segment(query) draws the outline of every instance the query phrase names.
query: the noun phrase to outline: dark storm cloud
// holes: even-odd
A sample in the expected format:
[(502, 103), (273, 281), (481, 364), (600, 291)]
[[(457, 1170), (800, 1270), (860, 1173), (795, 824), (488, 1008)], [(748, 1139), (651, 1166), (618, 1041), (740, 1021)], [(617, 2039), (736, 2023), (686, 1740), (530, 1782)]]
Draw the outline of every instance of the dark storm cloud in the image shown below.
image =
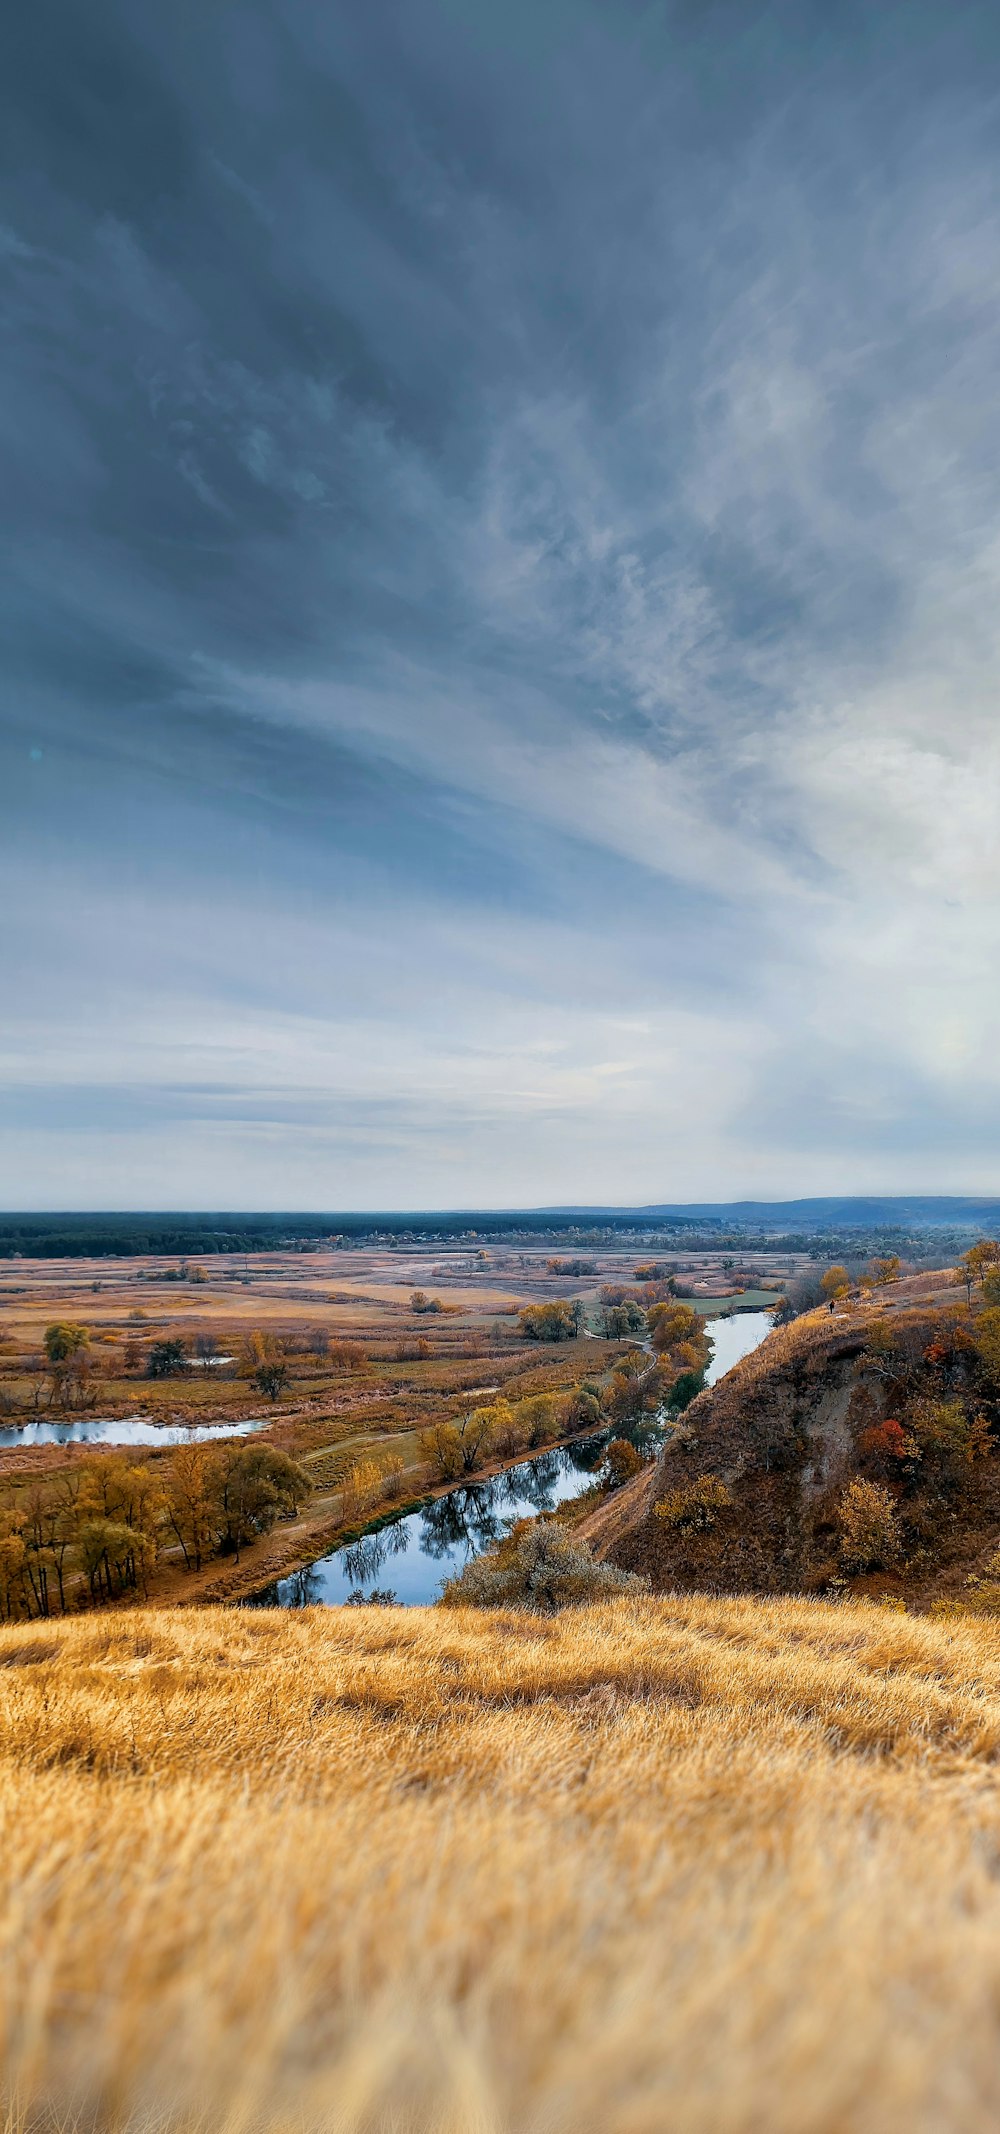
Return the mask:
[[(4, 278), (3, 509), (12, 537), (3, 585), (6, 896), (13, 1198), (62, 1198), (77, 1083), (82, 1153), (70, 1182), (83, 1199), (292, 1197), (378, 1199), (650, 1197), (824, 1185), (846, 1142), (829, 1075), (866, 1090), (856, 1184), (931, 1183), (957, 1148), (946, 1118), (993, 1086), (996, 916), (994, 539), (1000, 472), (1000, 256), (997, 145), (1000, 31), (985, 6), (670, 6), (268, 3), (156, 9), (42, 3), (13, 20), (4, 79), (0, 261)], [(217, 1092), (194, 1124), (186, 1091)]]

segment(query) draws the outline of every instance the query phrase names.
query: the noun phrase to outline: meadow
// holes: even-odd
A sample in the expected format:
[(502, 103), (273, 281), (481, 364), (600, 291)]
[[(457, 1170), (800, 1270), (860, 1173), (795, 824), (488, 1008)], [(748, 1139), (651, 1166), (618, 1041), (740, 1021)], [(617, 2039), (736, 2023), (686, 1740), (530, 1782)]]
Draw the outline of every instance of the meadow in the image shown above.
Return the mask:
[(2, 2047), (8, 2134), (203, 2134), (663, 2134), (871, 2134), (993, 2130), (1000, 2106), (1000, 1628), (913, 1618), (867, 1604), (703, 1599), (627, 1599), (549, 1619), (459, 1611), (136, 1611), (0, 1631), (0, 1917), (3, 1923)]

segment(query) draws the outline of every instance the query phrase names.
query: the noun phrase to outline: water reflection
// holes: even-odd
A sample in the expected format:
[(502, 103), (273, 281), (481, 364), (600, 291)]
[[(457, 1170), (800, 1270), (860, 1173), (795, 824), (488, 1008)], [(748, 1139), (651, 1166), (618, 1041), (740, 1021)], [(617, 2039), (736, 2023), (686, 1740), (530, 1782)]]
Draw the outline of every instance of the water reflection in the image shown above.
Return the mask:
[(273, 1418), (267, 1417), (199, 1425), (160, 1425), (144, 1417), (105, 1418), (83, 1416), (64, 1421), (34, 1420), (19, 1426), (7, 1425), (0, 1427), (0, 1448), (48, 1444), (99, 1444), (129, 1446), (165, 1446), (251, 1434), (264, 1429)]
[[(252, 1604), (302, 1607), (319, 1603), (336, 1606), (390, 1587), (401, 1605), (422, 1605), (435, 1600), (443, 1583), (473, 1557), (500, 1540), (518, 1518), (544, 1514), (590, 1487), (612, 1432), (607, 1430), (565, 1447), (548, 1450), (493, 1477), (459, 1487), (333, 1553), (308, 1569), (279, 1581), (253, 1597)], [(662, 1440), (663, 1427), (651, 1420), (640, 1426), (644, 1444), (651, 1447)]]
[[(612, 1436), (626, 1436), (647, 1457), (660, 1448), (669, 1427), (661, 1417), (649, 1416), (537, 1454), (491, 1478), (459, 1486), (411, 1513), (395, 1518), (375, 1532), (264, 1589), (248, 1604), (299, 1608), (316, 1604), (335, 1605), (359, 1602), (390, 1589), (400, 1605), (427, 1605), (436, 1599), (445, 1580), (459, 1572), (470, 1559), (499, 1541), (519, 1517), (551, 1513), (558, 1504), (580, 1496), (592, 1485)], [(708, 1322), (716, 1350), (706, 1378), (713, 1383), (762, 1340), (771, 1328), (770, 1314), (753, 1312)], [(382, 1577), (391, 1562), (391, 1577)]]
[(359, 1587), (377, 1585), (380, 1573), (391, 1558), (405, 1551), (406, 1539), (403, 1522), (387, 1525), (370, 1534), (365, 1535), (341, 1553), (344, 1567), (351, 1585)]

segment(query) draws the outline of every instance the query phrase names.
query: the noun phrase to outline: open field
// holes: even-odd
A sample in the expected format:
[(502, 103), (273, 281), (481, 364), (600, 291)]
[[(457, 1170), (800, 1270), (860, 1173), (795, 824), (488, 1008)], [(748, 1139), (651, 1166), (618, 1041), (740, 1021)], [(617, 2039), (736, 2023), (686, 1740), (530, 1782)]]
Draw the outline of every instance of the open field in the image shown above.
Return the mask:
[(367, 2134), (535, 2134), (714, 2134), (987, 2133), (1000, 2113), (1000, 1630), (903, 1618), (870, 1606), (692, 1599), (626, 1602), (551, 1619), (410, 1611), (138, 1614), (0, 1631), (0, 1914), (4, 1921), (3, 2063), (13, 2129), (76, 2129)]

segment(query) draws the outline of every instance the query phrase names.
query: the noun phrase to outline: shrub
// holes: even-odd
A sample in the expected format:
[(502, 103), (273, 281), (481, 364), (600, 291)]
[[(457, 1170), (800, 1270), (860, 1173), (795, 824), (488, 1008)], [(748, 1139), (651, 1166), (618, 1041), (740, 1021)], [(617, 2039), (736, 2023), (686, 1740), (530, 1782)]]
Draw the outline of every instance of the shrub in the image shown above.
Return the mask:
[(879, 1460), (901, 1460), (912, 1454), (916, 1449), (897, 1420), (890, 1418), (866, 1429), (859, 1438), (858, 1449), (863, 1457)]
[(394, 1361), (399, 1362), (427, 1360), (433, 1353), (430, 1343), (423, 1337), (404, 1339), (395, 1344), (392, 1353)]
[(729, 1507), (732, 1501), (729, 1491), (719, 1478), (709, 1475), (703, 1475), (695, 1481), (671, 1491), (654, 1506), (655, 1515), (669, 1528), (677, 1530), (706, 1530), (714, 1525), (719, 1513)]
[(584, 1605), (626, 1593), (646, 1591), (649, 1581), (595, 1560), (584, 1547), (575, 1542), (552, 1521), (521, 1523), (499, 1547), (473, 1560), (460, 1575), (446, 1583), (439, 1604), (452, 1607), (511, 1608), (549, 1616), (566, 1607)]
[(369, 1516), (381, 1500), (383, 1492), (384, 1470), (381, 1463), (373, 1457), (355, 1463), (348, 1471), (344, 1478), (342, 1493), (342, 1506), (345, 1523), (353, 1525)]
[(363, 1348), (356, 1342), (343, 1339), (331, 1339), (329, 1346), (329, 1362), (334, 1369), (348, 1373), (359, 1373), (368, 1369), (369, 1360)]
[(961, 1400), (943, 1401), (924, 1400), (916, 1403), (908, 1418), (916, 1451), (926, 1464), (942, 1473), (958, 1477), (977, 1459), (986, 1456), (991, 1449), (992, 1441), (987, 1419), (979, 1413), (968, 1414)]
[(841, 1530), (841, 1557), (847, 1569), (857, 1571), (890, 1568), (899, 1558), (901, 1545), (895, 1501), (887, 1488), (857, 1477), (849, 1486), (841, 1500), (839, 1511)]
[(586, 1385), (574, 1390), (568, 1398), (565, 1421), (568, 1430), (580, 1430), (599, 1425), (602, 1418), (601, 1394), (595, 1389)]
[(162, 1340), (152, 1345), (147, 1364), (147, 1375), (152, 1378), (165, 1378), (181, 1374), (186, 1370), (186, 1357), (183, 1343), (179, 1340)]

